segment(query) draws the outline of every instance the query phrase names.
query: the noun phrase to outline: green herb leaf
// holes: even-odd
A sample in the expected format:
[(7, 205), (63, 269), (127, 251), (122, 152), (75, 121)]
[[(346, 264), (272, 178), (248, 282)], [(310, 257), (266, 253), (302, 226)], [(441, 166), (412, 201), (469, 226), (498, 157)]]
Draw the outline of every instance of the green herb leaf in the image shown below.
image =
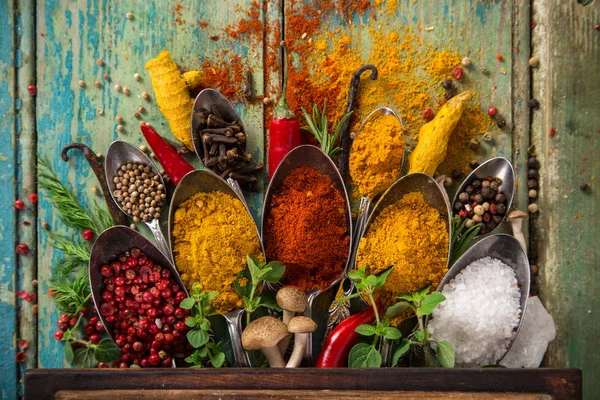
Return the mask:
[(364, 343), (359, 343), (353, 347), (349, 354), (349, 368), (377, 368), (381, 367), (382, 362), (382, 358), (380, 353), (376, 350), (374, 346)]
[(353, 298), (359, 297), (360, 295), (360, 293), (353, 293), (353, 294), (339, 298), (334, 301), (339, 302), (344, 302), (349, 300)]
[(64, 353), (65, 361), (69, 364), (73, 363), (74, 358), (74, 354), (73, 349), (71, 343), (67, 341), (64, 345)]
[(255, 257), (251, 256), (246, 256), (248, 268), (252, 279), (252, 282), (257, 281), (261, 275), (261, 267), (260, 269), (261, 264), (259, 260)]
[(427, 367), (432, 368), (438, 368), (441, 366), (439, 362), (434, 356), (431, 352), (431, 348), (428, 345), (423, 348), (425, 357), (425, 363)]
[(453, 368), (455, 364), (455, 352), (453, 346), (449, 342), (445, 341), (437, 342), (437, 358), (442, 367), (447, 368)]
[(439, 292), (433, 292), (430, 294), (425, 296), (422, 300), (421, 305), (417, 310), (417, 316), (423, 316), (428, 315), (432, 313), (438, 305), (446, 299), (444, 295)]
[(425, 297), (429, 292), (431, 288), (430, 286), (427, 286), (416, 293), (416, 296), (421, 299)]
[(211, 327), (210, 321), (209, 321), (205, 318), (199, 323), (200, 329), (201, 329), (205, 331), (209, 331)]
[(185, 320), (186, 327), (187, 326), (191, 328), (194, 328), (196, 325), (197, 324), (196, 319), (194, 316), (188, 316)]
[(189, 342), (194, 348), (199, 348), (207, 343), (209, 339), (209, 335), (204, 331), (200, 329), (193, 329), (189, 331), (188, 331), (187, 335), (186, 335)]
[(400, 294), (396, 296), (396, 299), (401, 300), (402, 300), (413, 303), (413, 296), (409, 294)]
[(407, 339), (402, 339), (398, 348), (394, 353), (392, 360), (392, 367), (397, 365), (399, 359), (410, 350), (410, 343)]
[(120, 348), (110, 339), (103, 339), (94, 347), (94, 356), (98, 362), (102, 362), (109, 363), (114, 361), (118, 359), (121, 355)]
[(399, 339), (403, 336), (402, 335), (398, 329), (393, 327), (386, 327), (382, 329), (382, 335), (386, 338), (390, 340), (394, 340)]
[(388, 308), (386, 312), (386, 318), (392, 319), (396, 316), (401, 314), (407, 310), (412, 308), (410, 304), (405, 302), (399, 302)]
[(423, 332), (417, 329), (413, 332), (416, 339), (421, 342), (425, 339), (425, 336)]
[(94, 349), (87, 347), (85, 348), (79, 348), (74, 351), (73, 366), (76, 368), (93, 368), (97, 366), (98, 362), (94, 355)]
[(364, 281), (364, 284), (367, 285), (375, 287), (377, 285), (378, 281), (378, 280), (377, 276), (373, 275), (369, 275)]
[(277, 303), (276, 298), (275, 299), (276, 294), (273, 292), (266, 292), (266, 291), (258, 298), (259, 300), (259, 307), (263, 307), (278, 311), (282, 311), (282, 310)]
[(358, 281), (366, 278), (365, 268), (363, 266), (362, 268), (353, 270), (347, 273), (349, 279), (350, 278), (351, 280)]
[(212, 356), (210, 359), (211, 364), (216, 368), (220, 368), (223, 364), (225, 360), (225, 354), (221, 352)]
[(192, 298), (188, 297), (188, 298), (183, 299), (180, 304), (179, 307), (190, 310), (195, 304), (195, 300)]
[(382, 287), (385, 283), (389, 274), (390, 274), (393, 268), (393, 266), (391, 266), (379, 274), (377, 276), (377, 281), (376, 285), (373, 285), (377, 288)]
[(281, 279), (285, 272), (285, 265), (277, 261), (273, 261), (266, 265), (266, 268), (270, 268), (272, 269), (262, 276), (262, 279), (267, 282), (272, 283), (278, 282)]
[(375, 327), (371, 326), (373, 325), (364, 324), (363, 325), (359, 325), (355, 330), (355, 332), (359, 333), (360, 335), (367, 336), (371, 336), (375, 335), (376, 331)]
[[(236, 291), (240, 296), (240, 297), (244, 297), (249, 298), (251, 292), (252, 284), (251, 285), (252, 278), (249, 270), (250, 269), (246, 268), (237, 275), (235, 282), (234, 280), (233, 286)], [(246, 282), (245, 286), (241, 286), (240, 281), (245, 280)]]

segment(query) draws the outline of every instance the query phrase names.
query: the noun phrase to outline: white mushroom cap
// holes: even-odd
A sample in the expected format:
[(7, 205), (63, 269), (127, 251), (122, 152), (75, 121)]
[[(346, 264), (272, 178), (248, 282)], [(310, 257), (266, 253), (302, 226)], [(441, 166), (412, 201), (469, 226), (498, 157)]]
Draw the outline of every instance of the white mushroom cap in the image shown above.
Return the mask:
[(317, 324), (310, 318), (303, 316), (296, 316), (289, 322), (287, 328), (290, 333), (313, 333), (317, 328)]
[(277, 318), (265, 316), (250, 323), (242, 333), (242, 345), (245, 350), (260, 350), (273, 347), (288, 334), (287, 326)]
[(511, 221), (514, 220), (522, 219), (526, 219), (528, 218), (528, 214), (523, 211), (518, 209), (514, 209), (514, 210), (510, 212), (507, 216), (507, 220)]
[(288, 286), (282, 288), (277, 292), (276, 299), (278, 305), (284, 310), (296, 313), (300, 313), (304, 312), (307, 306), (307, 297), (306, 293), (294, 287)]

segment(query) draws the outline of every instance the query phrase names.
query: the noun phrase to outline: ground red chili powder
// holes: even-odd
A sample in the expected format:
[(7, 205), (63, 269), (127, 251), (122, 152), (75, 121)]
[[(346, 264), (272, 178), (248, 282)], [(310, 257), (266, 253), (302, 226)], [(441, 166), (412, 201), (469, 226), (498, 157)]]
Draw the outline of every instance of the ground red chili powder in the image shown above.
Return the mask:
[(291, 172), (284, 181), (282, 188), (275, 193), (271, 201), (269, 214), (266, 219), (265, 242), (265, 249), (268, 260), (277, 260), (286, 264), (286, 270), (281, 283), (292, 285), (306, 291), (317, 288), (323, 291), (341, 275), (347, 260), (350, 241), (345, 202), (343, 197), (330, 178), (311, 167), (300, 167)]

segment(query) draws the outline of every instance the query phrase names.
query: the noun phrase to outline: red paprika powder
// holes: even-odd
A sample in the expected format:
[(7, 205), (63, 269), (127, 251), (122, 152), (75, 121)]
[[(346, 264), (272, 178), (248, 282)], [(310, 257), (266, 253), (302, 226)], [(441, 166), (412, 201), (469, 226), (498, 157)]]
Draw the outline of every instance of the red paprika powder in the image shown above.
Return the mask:
[(346, 206), (343, 196), (330, 178), (311, 167), (301, 167), (292, 171), (284, 181), (283, 185), (272, 197), (269, 214), (266, 219), (265, 242), (265, 249), (268, 260), (278, 260), (286, 264), (286, 271), (282, 279), (282, 283), (295, 286), (305, 291), (317, 288), (323, 291), (340, 276), (346, 263), (350, 246), (349, 229), (347, 225)]

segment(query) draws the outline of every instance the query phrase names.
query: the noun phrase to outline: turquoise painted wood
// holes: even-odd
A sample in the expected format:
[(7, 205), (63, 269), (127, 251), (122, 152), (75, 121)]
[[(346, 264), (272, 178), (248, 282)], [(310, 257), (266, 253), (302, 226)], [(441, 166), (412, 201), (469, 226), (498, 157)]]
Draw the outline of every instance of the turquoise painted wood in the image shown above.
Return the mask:
[[(58, 315), (46, 291), (53, 263), (61, 256), (48, 245), (47, 235), (39, 227), (45, 220), (55, 232), (78, 234), (64, 228), (42, 195), (38, 207), (28, 204), (26, 211), (15, 213), (13, 199), (35, 192), (34, 167), (37, 153), (49, 157), (62, 179), (71, 185), (85, 208), (90, 206), (94, 197), (90, 189), (98, 183), (81, 156), (74, 154), (68, 165), (60, 160), (57, 153), (69, 142), (84, 142), (103, 154), (112, 140), (121, 139), (137, 145), (144, 144), (134, 113), (141, 104), (146, 110), (140, 118), (151, 123), (161, 134), (170, 135), (168, 124), (156, 106), (145, 62), (166, 48), (183, 70), (202, 68), (203, 61), (228, 61), (240, 56), (240, 71), (252, 71), (255, 96), (279, 97), (280, 72), (264, 69), (265, 58), (278, 55), (273, 53), (280, 39), (279, 28), (285, 26), (286, 40), (300, 40), (303, 32), (293, 31), (284, 23), (305, 4), (318, 9), (318, 0), (277, 1), (265, 0), (257, 4), (264, 31), (230, 40), (222, 31), (257, 9), (248, 0), (225, 0), (218, 2), (160, 0), (155, 2), (95, 0), (62, 1), (58, 0), (19, 0), (0, 3), (0, 172), (3, 185), (0, 195), (0, 230), (3, 245), (0, 249), (0, 323), (4, 328), (0, 333), (0, 397), (18, 398), (23, 368), (63, 366), (62, 346), (52, 338)], [(545, 188), (539, 193), (542, 213), (532, 226), (532, 250), (545, 269), (538, 284), (544, 300), (557, 321), (560, 337), (552, 347), (547, 362), (552, 367), (583, 366), (588, 399), (599, 393), (599, 366), (593, 326), (597, 326), (598, 298), (600, 289), (593, 279), (593, 266), (599, 264), (593, 241), (597, 233), (593, 218), (573, 220), (565, 216), (583, 203), (585, 216), (594, 215), (594, 190), (588, 198), (576, 191), (579, 170), (586, 167), (585, 178), (591, 182), (592, 170), (598, 170), (597, 160), (588, 167), (579, 155), (597, 146), (597, 118), (598, 81), (598, 34), (592, 27), (599, 21), (600, 0), (595, 0), (586, 8), (574, 3), (545, 9), (546, 0), (527, 1), (521, 0), (398, 0), (394, 12), (378, 12), (378, 22), (355, 14), (349, 20), (336, 14), (330, 17), (330, 29), (340, 28), (351, 35), (354, 44), (368, 62), (369, 43), (364, 29), (379, 26), (420, 28), (420, 35), (430, 43), (467, 54), (491, 74), (473, 70), (472, 88), (482, 96), (482, 109), (491, 101), (501, 110), (512, 110), (504, 115), (510, 128), (498, 136), (479, 158), (502, 154), (514, 160), (518, 178), (517, 205), (524, 209), (527, 203), (525, 153), (531, 142), (544, 151), (542, 172), (553, 179), (542, 184), (574, 189), (567, 200)], [(256, 160), (263, 160), (268, 136), (264, 106), (259, 100), (236, 105), (250, 133), (248, 146)], [(553, 142), (543, 135), (551, 124), (566, 135), (561, 141), (578, 140), (578, 145), (560, 152), (560, 161), (568, 166), (556, 171)], [(572, 233), (577, 228), (578, 241), (585, 244), (574, 257), (571, 250), (555, 251)], [(14, 361), (19, 337), (30, 341), (26, 363), (18, 364)], [(541, 99), (544, 114), (534, 114), (532, 131), (527, 103), (532, 94)], [(533, 94), (527, 62), (532, 50), (543, 59), (542, 66), (533, 73)], [(37, 315), (32, 304), (15, 298), (17, 289), (37, 293)], [(248, 196), (255, 219), (260, 219), (261, 193)], [(15, 257), (14, 246), (21, 241), (31, 246), (31, 256)], [(586, 63), (587, 78), (571, 61), (579, 54)], [(506, 73), (495, 67), (497, 53), (503, 54)], [(116, 132), (116, 115), (125, 118), (125, 131)], [(26, 90), (28, 84), (37, 84), (39, 96), (32, 98)], [(553, 57), (547, 49), (556, 47), (570, 58)], [(114, 91), (114, 84), (130, 87), (130, 96)], [(530, 24), (533, 18), (540, 27), (531, 42)], [(151, 94), (150, 102), (140, 98), (143, 90)], [(560, 100), (571, 93), (574, 87), (576, 99)], [(138, 82), (132, 77), (137, 71), (143, 77)], [(37, 290), (31, 283), (36, 277), (39, 283)], [(24, 221), (34, 222), (30, 227), (23, 226)], [(575, 46), (566, 38), (576, 37)], [(590, 135), (581, 141), (579, 133)], [(133, 12), (131, 21), (124, 15)], [(559, 74), (565, 67), (569, 74)], [(566, 136), (573, 126), (573, 136)]]

